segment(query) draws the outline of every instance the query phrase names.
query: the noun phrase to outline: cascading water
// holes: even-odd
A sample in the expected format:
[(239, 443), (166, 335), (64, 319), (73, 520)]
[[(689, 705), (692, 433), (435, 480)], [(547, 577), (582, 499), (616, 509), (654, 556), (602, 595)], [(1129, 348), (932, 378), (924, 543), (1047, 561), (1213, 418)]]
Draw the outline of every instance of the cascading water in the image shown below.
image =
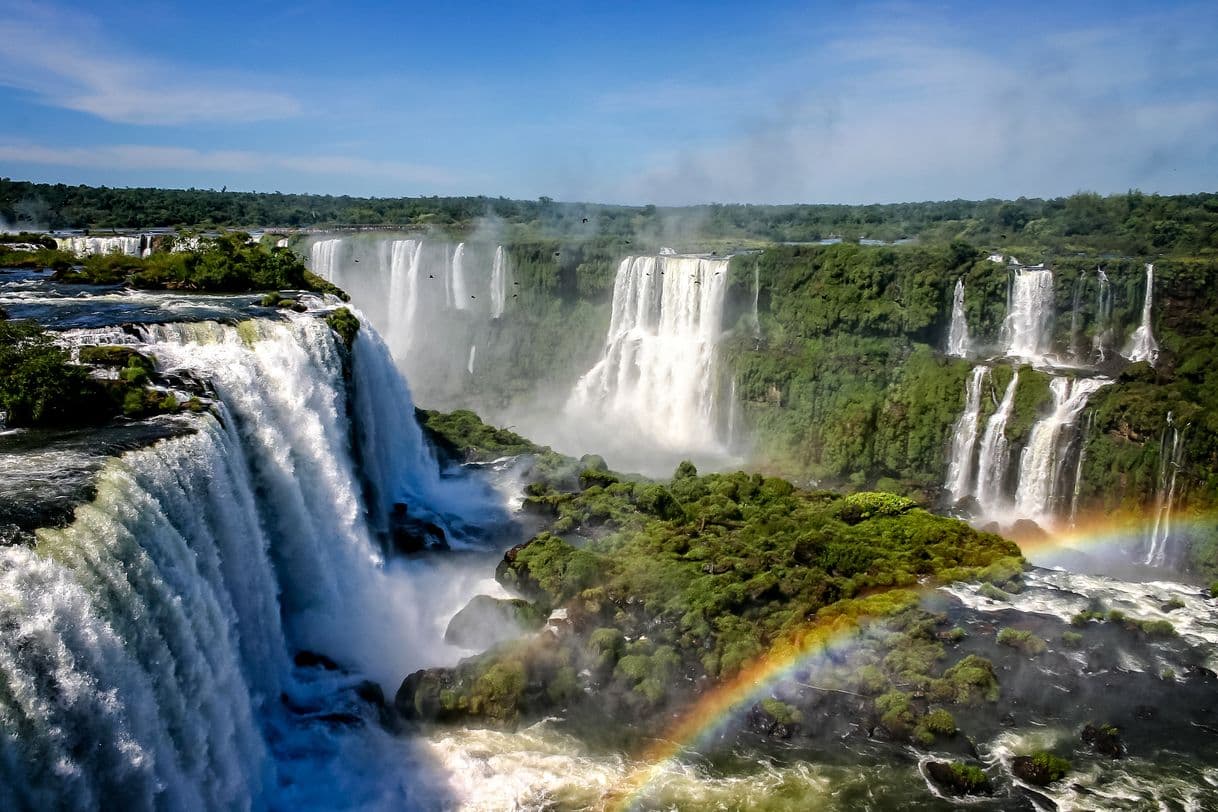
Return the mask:
[(1054, 316), (1054, 280), (1052, 271), (1040, 268), (1021, 267), (1014, 270), (1009, 297), (1008, 313), (1001, 331), (1007, 354), (1035, 361), (1042, 360), (1051, 347)]
[(760, 286), (759, 269), (759, 265), (754, 264), (753, 295), (752, 301), (751, 318), (754, 337), (755, 341), (761, 341), (762, 335), (759, 314), (759, 290)]
[(509, 277), (506, 253), (502, 245), (496, 247), (492, 267), (490, 288), (491, 310), (491, 319), (497, 319), (502, 318), (506, 307)]
[(957, 357), (967, 357), (969, 350), (970, 342), (964, 303), (964, 285), (962, 279), (958, 279), (954, 291), (950, 326), (947, 341), (947, 355)]
[(1005, 435), (1005, 428), (1013, 408), (1015, 395), (1018, 385), (1019, 373), (1015, 371), (994, 414), (987, 421), (980, 448), (977, 467), (977, 479), (974, 494), (985, 515), (995, 515), (1005, 504), (1006, 499), (1004, 489), (1010, 457), (1009, 443)]
[(660, 446), (675, 450), (718, 449), (715, 428), (716, 394), (716, 349), (721, 330), (728, 260), (667, 255), (628, 257), (620, 263), (615, 280), (610, 326), (602, 359), (578, 381), (568, 401), (567, 411), (574, 416), (594, 416), (613, 425), (618, 432), (635, 432)]
[(310, 247), (310, 267), (313, 273), (328, 281), (341, 287), (340, 275), (342, 268), (340, 260), (344, 240), (337, 238), (317, 240)]
[(1069, 520), (1072, 527), (1077, 523), (1079, 501), (1083, 482), (1083, 473), (1086, 455), (1086, 443), (1094, 424), (1094, 409), (1087, 414), (1086, 423), (1080, 435), (1075, 468)]
[(1146, 287), (1140, 324), (1131, 336), (1129, 346), (1125, 354), (1130, 361), (1137, 362), (1146, 361), (1152, 366), (1156, 364), (1159, 352), (1157, 343), (1152, 332), (1152, 309), (1154, 278), (1154, 264), (1146, 264)]
[(474, 373), (474, 365), (476, 353), (476, 345), (471, 345), (470, 347), (467, 364), (467, 373), (471, 375)]
[(464, 266), (465, 243), (459, 243), (453, 251), (451, 263), (451, 279), (452, 303), (456, 310), (465, 310), (469, 308), (470, 300), (466, 285)]
[(1103, 363), (1106, 359), (1107, 350), (1112, 344), (1112, 329), (1111, 325), (1113, 305), (1110, 280), (1103, 269), (1097, 269), (1097, 296), (1095, 322), (1095, 331), (1093, 337), (1093, 354), (1098, 362)]
[(419, 278), (422, 241), (410, 240), (392, 241), (390, 248), (390, 269), (388, 307), (390, 318), (387, 335), (390, 345), (396, 357), (408, 357), (414, 342), (419, 300)]
[(1015, 513), (1021, 518), (1032, 519), (1043, 524), (1051, 522), (1056, 504), (1062, 469), (1067, 457), (1063, 435), (1066, 429), (1072, 427), (1084, 408), (1090, 395), (1112, 381), (1101, 378), (1081, 378), (1055, 377), (1049, 382), (1053, 401), (1052, 412), (1035, 423), (1020, 459), (1019, 478), (1015, 499)]
[(1147, 535), (1147, 553), (1145, 559), (1146, 565), (1161, 566), (1166, 563), (1167, 543), (1171, 534), (1172, 512), (1175, 504), (1177, 476), (1182, 466), (1185, 448), (1183, 441), (1187, 426), (1182, 431), (1175, 425), (1173, 413), (1168, 412), (1167, 423), (1161, 439), (1153, 522)]
[(140, 236), (114, 236), (102, 237), (80, 236), (56, 238), (59, 249), (81, 256), (101, 254), (124, 254), (134, 256), (143, 256), (144, 238)]
[[(408, 393), (383, 344), (366, 328), (356, 337), (351, 360), (351, 414), (341, 354), (333, 332), (312, 315), (285, 322), (247, 321), (236, 327), (206, 322), (142, 327), (145, 348), (163, 369), (184, 371), (212, 382), (221, 415), (196, 417), (195, 431), (113, 459), (98, 477), (96, 495), (63, 530), (39, 530), (35, 548), (8, 547), (0, 555), (0, 807), (9, 808), (245, 809), (299, 803), (302, 793), (314, 803), (370, 804), (342, 780), (360, 765), (327, 762), (350, 736), (383, 736), (374, 725), (343, 734), (292, 721), (284, 705), (316, 700), (317, 684), (302, 682), (289, 663), (292, 648), (311, 648), (392, 688), (437, 645), (423, 621), (429, 602), (407, 574), (385, 567), (368, 521), (392, 502), (408, 500), (443, 520), (448, 505), (479, 505), (477, 495), (442, 479), (415, 422)], [(424, 790), (386, 764), (390, 797), (375, 788), (375, 800), (407, 807), (423, 802)], [(352, 452), (352, 440), (377, 494), (366, 503)], [(343, 677), (333, 677), (329, 690), (343, 689)], [(296, 758), (314, 765), (294, 768)]]
[(976, 366), (966, 384), (965, 408), (953, 427), (947, 478), (945, 486), (953, 503), (958, 501), (970, 493), (973, 479), (973, 461), (977, 438), (983, 383), (989, 371), (987, 366)]

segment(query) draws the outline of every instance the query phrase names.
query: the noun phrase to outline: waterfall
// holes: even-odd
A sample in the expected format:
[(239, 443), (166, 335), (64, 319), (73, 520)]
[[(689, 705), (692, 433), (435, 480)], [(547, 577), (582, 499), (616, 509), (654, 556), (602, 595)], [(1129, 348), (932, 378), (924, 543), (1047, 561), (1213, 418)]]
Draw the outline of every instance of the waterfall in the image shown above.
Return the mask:
[(1054, 405), (1052, 411), (1034, 424), (1020, 459), (1019, 478), (1015, 501), (1016, 515), (1043, 523), (1051, 520), (1055, 505), (1062, 468), (1066, 458), (1063, 434), (1065, 429), (1072, 427), (1084, 408), (1090, 395), (1111, 381), (1100, 378), (1081, 378), (1055, 377), (1049, 382)]
[(503, 316), (506, 306), (509, 277), (505, 250), (502, 245), (498, 245), (495, 251), (492, 267), (490, 292), (491, 302), (491, 319), (497, 319)]
[(1184, 449), (1183, 434), (1188, 430), (1180, 431), (1175, 424), (1173, 415), (1170, 411), (1167, 416), (1167, 423), (1161, 439), (1153, 522), (1147, 537), (1147, 553), (1145, 559), (1146, 565), (1161, 566), (1166, 563), (1167, 543), (1171, 534), (1171, 523), (1176, 494), (1177, 475), (1183, 464)]
[(751, 315), (754, 338), (756, 341), (760, 341), (762, 337), (761, 327), (759, 317), (759, 289), (760, 285), (759, 272), (759, 265), (754, 263), (752, 310)]
[(727, 429), (727, 442), (726, 446), (729, 451), (734, 450), (738, 445), (738, 421), (739, 423), (738, 406), (737, 381), (734, 377), (731, 382), (729, 394)]
[(1021, 267), (1015, 270), (1010, 289), (1008, 312), (1002, 330), (1007, 355), (1040, 361), (1051, 347), (1055, 304), (1052, 271), (1040, 268)]
[[(340, 349), (331, 330), (311, 315), (285, 321), (247, 321), (235, 327), (206, 322), (140, 328), (145, 347), (164, 371), (180, 370), (211, 381), (220, 414), (193, 417), (193, 431), (109, 461), (98, 476), (95, 500), (77, 509), (72, 525), (38, 531), (36, 546), (0, 548), (0, 807), (9, 808), (241, 809), (292, 806), (302, 778), (358, 807), (345, 776), (360, 767), (334, 761), (341, 736), (377, 736), (376, 729), (344, 733), (306, 722), (294, 724), (280, 697), (316, 703), (318, 690), (351, 690), (357, 677), (334, 677), (329, 689), (296, 674), (289, 663), (293, 648), (319, 651), (392, 689), (435, 645), (422, 620), (431, 618), (423, 583), (385, 566), (368, 522), (386, 501), (408, 499), (439, 514), (471, 496), (440, 476), (416, 422), (405, 385), (371, 327), (359, 331), (351, 357), (353, 397), (348, 398)], [(352, 449), (352, 436), (379, 495), (366, 504)], [(406, 793), (406, 775), (386, 782)]]
[(957, 280), (954, 291), (951, 318), (947, 342), (947, 355), (957, 357), (967, 357), (969, 350), (969, 336), (964, 303), (964, 286), (962, 278)]
[(620, 432), (632, 431), (668, 449), (717, 449), (715, 426), (716, 394), (716, 348), (721, 329), (728, 260), (667, 255), (628, 257), (620, 263), (615, 280), (611, 319), (602, 359), (578, 381), (568, 401), (567, 412), (609, 421)]
[(103, 237), (81, 236), (55, 238), (59, 249), (82, 257), (90, 255), (115, 253), (136, 256), (142, 256), (141, 246), (142, 236), (113, 236)]
[(1140, 324), (1131, 336), (1129, 346), (1125, 354), (1130, 361), (1136, 362), (1145, 361), (1154, 366), (1157, 361), (1159, 352), (1157, 343), (1153, 336), (1151, 326), (1154, 277), (1154, 266), (1149, 263), (1145, 265), (1146, 277), (1146, 287)]
[(945, 486), (953, 503), (957, 502), (970, 493), (973, 476), (973, 460), (976, 444), (981, 404), (982, 386), (989, 369), (985, 366), (977, 366), (972, 370), (972, 374), (966, 383), (965, 409), (954, 425), (950, 447), (948, 473)]
[(340, 259), (343, 240), (339, 238), (317, 240), (310, 247), (310, 267), (313, 273), (329, 282), (341, 286), (339, 275), (341, 271)]
[(451, 273), (453, 306), (458, 310), (465, 310), (469, 308), (470, 302), (470, 295), (467, 291), (464, 269), (464, 262), (465, 244), (462, 242), (457, 245), (453, 253), (451, 264)]
[(467, 366), (467, 373), (473, 376), (476, 350), (476, 345), (471, 345), (469, 351)]
[(419, 293), (420, 258), (423, 245), (422, 241), (410, 240), (396, 240), (391, 243), (390, 273), (388, 305), (389, 323), (388, 339), (396, 357), (406, 357), (415, 341)]
[(1112, 298), (1110, 281), (1103, 269), (1097, 269), (1097, 295), (1095, 323), (1095, 332), (1093, 338), (1093, 353), (1098, 361), (1102, 363), (1106, 360), (1106, 352), (1111, 343)]
[(1015, 370), (996, 411), (987, 422), (979, 452), (976, 487), (974, 493), (985, 515), (993, 515), (1001, 508), (1005, 501), (1004, 486), (1010, 458), (1009, 443), (1005, 435), (1006, 424), (1012, 412), (1019, 374)]

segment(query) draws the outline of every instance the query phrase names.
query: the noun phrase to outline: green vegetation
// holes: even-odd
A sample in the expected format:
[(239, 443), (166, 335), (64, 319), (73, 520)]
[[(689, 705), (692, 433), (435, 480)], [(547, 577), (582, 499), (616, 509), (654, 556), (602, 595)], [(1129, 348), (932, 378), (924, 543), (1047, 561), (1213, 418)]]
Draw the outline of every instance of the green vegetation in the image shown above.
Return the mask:
[(1046, 642), (1029, 631), (1010, 628), (1004, 628), (997, 634), (997, 642), (1020, 651), (1029, 656), (1036, 656), (1043, 653), (1047, 648)]
[(360, 328), (360, 323), (357, 317), (347, 308), (343, 307), (335, 310), (326, 316), (326, 322), (342, 340), (345, 346), (351, 347)]
[[(743, 473), (702, 475), (684, 462), (667, 483), (628, 480), (606, 469), (602, 460), (585, 457), (573, 482), (569, 468), (541, 466), (531, 474), (524, 506), (547, 521), (549, 529), (507, 553), (496, 574), (501, 583), (538, 604), (542, 611), (565, 608), (573, 632), (508, 643), (455, 669), (420, 672), (405, 683), (397, 701), (410, 718), (508, 723), (554, 710), (551, 698), (529, 692), (528, 685), (546, 685), (571, 668), (577, 689), (591, 681), (611, 714), (660, 719), (655, 710), (688, 701), (688, 687), (701, 678), (728, 679), (759, 657), (815, 648), (844, 634), (852, 641), (846, 652), (817, 673), (817, 685), (870, 696), (879, 726), (896, 738), (925, 742), (956, 731), (955, 719), (943, 705), (993, 702), (999, 690), (992, 664), (972, 654), (953, 662), (942, 643), (945, 620), (916, 609), (918, 584), (972, 577), (1016, 582), (1023, 567), (1016, 546), (1005, 540), (918, 508), (911, 500), (881, 492), (846, 496), (798, 490), (783, 479)], [(471, 413), (424, 414), (425, 423), (469, 457), (482, 458), (516, 450), (548, 456), (518, 436), (488, 428)], [(509, 662), (525, 669), (520, 691), (484, 696), (480, 675)], [(790, 726), (801, 708), (760, 707), (773, 724)], [(421, 710), (419, 696), (447, 685), (444, 703)], [(566, 703), (584, 693), (563, 690)]]
[(679, 208), (637, 207), (557, 202), (545, 197), (530, 201), (483, 197), (371, 198), (140, 188), (124, 189), (42, 184), (0, 178), (0, 217), (12, 222), (55, 228), (245, 227), (249, 226), (384, 225), (433, 227), (468, 231), (476, 219), (489, 217), (542, 234), (598, 233), (674, 242), (683, 235), (692, 240), (712, 238), (778, 241), (815, 241), (835, 235), (851, 240), (918, 238), (926, 243), (965, 240), (976, 246), (1006, 245), (1030, 261), (1039, 261), (1042, 252), (1113, 251), (1124, 255), (1158, 253), (1193, 254), (1213, 250), (1218, 232), (1218, 194), (1163, 196), (1136, 192), (1105, 197), (1083, 192), (1066, 198), (927, 202), (878, 205), (704, 205)]
[(1017, 778), (1037, 786), (1046, 786), (1062, 779), (1073, 769), (1069, 761), (1050, 752), (1041, 750), (1028, 755), (1021, 755), (1014, 758), (1012, 766), (1013, 772)]

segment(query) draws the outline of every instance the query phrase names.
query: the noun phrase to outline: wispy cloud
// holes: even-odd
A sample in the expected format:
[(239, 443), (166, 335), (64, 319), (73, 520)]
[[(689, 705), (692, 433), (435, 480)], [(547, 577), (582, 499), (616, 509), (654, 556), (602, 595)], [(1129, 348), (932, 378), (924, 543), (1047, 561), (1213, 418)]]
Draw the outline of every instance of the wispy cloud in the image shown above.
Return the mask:
[(232, 122), (276, 119), (297, 115), (302, 105), (291, 95), (271, 90), (259, 90), (251, 77), (225, 77), (125, 53), (114, 45), (95, 20), (74, 13), (68, 14), (48, 4), (14, 0), (0, 0), (0, 84), (30, 92), (46, 105), (88, 113), (112, 122), (149, 125), (175, 125), (199, 122)]
[(113, 145), (84, 148), (15, 143), (0, 143), (0, 163), (43, 165), (107, 170), (158, 171), (176, 171), (196, 173), (228, 172), (238, 175), (282, 170), (309, 175), (351, 177), (433, 186), (468, 185), (476, 179), (441, 168), (395, 161), (388, 161), (337, 155), (289, 155), (239, 150), (223, 150), (211, 151), (180, 147), (133, 145)]
[[(1218, 86), (1213, 45), (1218, 23), (1212, 12), (1197, 8), (1109, 25), (1028, 36), (1019, 41), (967, 33), (917, 17), (890, 18), (835, 42), (819, 43), (802, 67), (807, 89), (793, 97), (775, 98), (714, 143), (651, 155), (648, 167), (599, 194), (614, 199), (680, 203), (711, 200), (860, 202), (968, 197), (1062, 194), (1088, 188), (1110, 193), (1136, 186), (1168, 192), (1218, 187)], [(697, 88), (682, 88), (676, 99), (699, 98)]]

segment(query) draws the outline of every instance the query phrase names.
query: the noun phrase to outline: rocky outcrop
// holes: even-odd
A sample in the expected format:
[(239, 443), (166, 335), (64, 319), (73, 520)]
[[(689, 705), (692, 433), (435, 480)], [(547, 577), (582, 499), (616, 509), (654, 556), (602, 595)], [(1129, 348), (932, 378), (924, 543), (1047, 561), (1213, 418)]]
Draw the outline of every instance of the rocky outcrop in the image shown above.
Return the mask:
[(449, 621), (445, 634), (445, 641), (465, 649), (484, 650), (540, 628), (545, 620), (545, 614), (523, 599), (500, 599), (485, 595), (477, 595)]

